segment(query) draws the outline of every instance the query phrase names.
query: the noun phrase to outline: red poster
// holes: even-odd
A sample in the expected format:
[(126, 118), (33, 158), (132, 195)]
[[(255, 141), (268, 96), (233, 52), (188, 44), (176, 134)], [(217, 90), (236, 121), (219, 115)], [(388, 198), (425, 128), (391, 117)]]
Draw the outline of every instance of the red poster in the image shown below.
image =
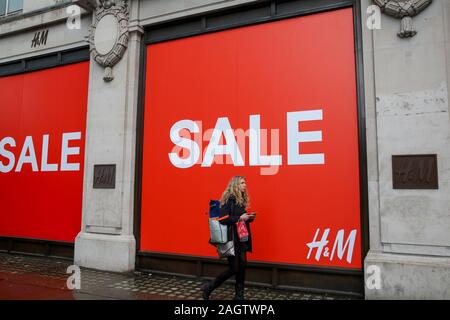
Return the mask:
[[(219, 199), (230, 178), (235, 175), (245, 176), (251, 201), (250, 211), (257, 211), (257, 218), (252, 225), (253, 253), (249, 255), (249, 260), (279, 263), (361, 268), (361, 244), (357, 109), (353, 17), (352, 9), (345, 9), (245, 27), (150, 45), (147, 49), (141, 231), (141, 250), (168, 253), (215, 257), (216, 253), (209, 243), (208, 212), (209, 199)], [(251, 128), (255, 135), (242, 137), (242, 133)]]
[(89, 62), (78, 63), (24, 74), (0, 77), (1, 114), (0, 121), (0, 193), (1, 197), (0, 220), (0, 236), (5, 236), (73, 242), (81, 226), (82, 189), (84, 161), (84, 147), (89, 69)]

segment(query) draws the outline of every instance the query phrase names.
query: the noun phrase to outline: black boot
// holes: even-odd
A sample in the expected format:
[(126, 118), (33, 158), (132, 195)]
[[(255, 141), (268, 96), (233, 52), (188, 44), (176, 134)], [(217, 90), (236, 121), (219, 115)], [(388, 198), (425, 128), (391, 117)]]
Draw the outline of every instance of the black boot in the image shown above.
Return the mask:
[(239, 283), (240, 284), (236, 283), (235, 286), (235, 295), (233, 300), (245, 300), (244, 297), (244, 285)]
[(212, 291), (209, 283), (204, 283), (206, 284), (202, 285), (202, 296), (203, 300), (209, 300), (209, 295), (210, 297), (211, 291)]

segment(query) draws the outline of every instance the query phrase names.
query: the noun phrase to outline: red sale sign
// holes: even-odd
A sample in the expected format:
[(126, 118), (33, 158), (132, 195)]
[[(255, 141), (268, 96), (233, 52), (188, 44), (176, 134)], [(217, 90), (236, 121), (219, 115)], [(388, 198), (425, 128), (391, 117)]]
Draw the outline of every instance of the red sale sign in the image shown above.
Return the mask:
[(357, 110), (353, 16), (352, 9), (339, 10), (234, 29), (150, 45), (147, 49), (141, 219), (141, 250), (168, 253), (215, 257), (215, 250), (208, 242), (209, 236), (207, 212), (209, 199), (219, 199), (231, 176), (238, 175), (245, 176), (251, 201), (249, 211), (257, 211), (257, 216), (252, 225), (253, 253), (249, 255), (249, 260), (281, 263), (361, 268), (361, 240)]
[(89, 68), (88, 61), (24, 74), (0, 77), (1, 112), (0, 123), (0, 192), (1, 198), (0, 235), (5, 236), (73, 242), (81, 226), (82, 183), (83, 179), (84, 146)]

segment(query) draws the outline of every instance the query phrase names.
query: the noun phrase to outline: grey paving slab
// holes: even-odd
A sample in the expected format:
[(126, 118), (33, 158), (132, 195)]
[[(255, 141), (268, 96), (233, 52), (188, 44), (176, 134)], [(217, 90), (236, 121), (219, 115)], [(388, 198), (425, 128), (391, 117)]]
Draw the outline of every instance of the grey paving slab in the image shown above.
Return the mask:
[[(124, 274), (81, 268), (81, 285), (79, 290), (69, 290), (66, 285), (68, 276), (67, 269), (73, 262), (68, 260), (4, 253), (0, 253), (0, 299), (70, 299), (83, 300), (102, 299), (177, 300), (201, 300), (201, 287), (205, 280), (143, 272), (138, 271)], [(321, 300), (352, 299), (352, 297), (313, 293), (298, 291), (284, 290), (248, 285), (245, 292), (246, 300)], [(234, 284), (226, 283), (213, 292), (210, 298), (214, 300), (231, 300), (234, 295)]]

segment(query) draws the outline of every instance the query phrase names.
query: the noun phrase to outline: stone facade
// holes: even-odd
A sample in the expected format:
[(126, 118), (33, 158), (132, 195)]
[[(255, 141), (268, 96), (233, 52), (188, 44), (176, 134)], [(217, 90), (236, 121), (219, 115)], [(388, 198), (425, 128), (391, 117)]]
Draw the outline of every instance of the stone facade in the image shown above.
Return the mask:
[[(381, 288), (366, 288), (366, 299), (402, 299), (425, 298), (450, 299), (450, 293), (450, 235), (448, 231), (450, 220), (450, 191), (449, 187), (450, 159), (449, 103), (450, 65), (450, 1), (436, 0), (413, 20), (418, 35), (403, 40), (396, 35), (399, 28), (398, 20), (386, 15), (382, 16), (381, 29), (372, 31), (364, 28), (364, 52), (369, 188), (370, 251), (365, 260), (365, 270), (374, 265), (380, 267)], [(391, 156), (401, 154), (437, 154), (438, 162), (439, 190), (393, 190)], [(363, 10), (370, 5), (371, 1), (362, 1)], [(373, 273), (366, 272), (369, 282)]]

